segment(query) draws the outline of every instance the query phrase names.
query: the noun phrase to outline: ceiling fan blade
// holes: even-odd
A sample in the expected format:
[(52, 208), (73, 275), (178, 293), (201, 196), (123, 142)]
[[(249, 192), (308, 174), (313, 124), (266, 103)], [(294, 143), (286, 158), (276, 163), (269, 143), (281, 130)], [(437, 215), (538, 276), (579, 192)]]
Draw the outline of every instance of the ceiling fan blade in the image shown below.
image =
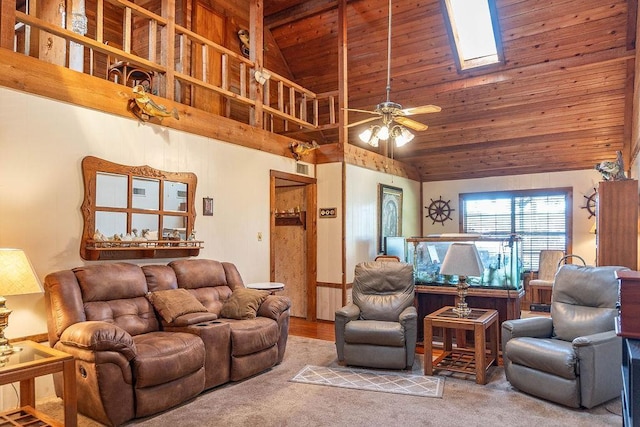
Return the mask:
[(352, 123), (347, 125), (347, 127), (353, 127), (369, 122), (380, 119), (378, 118), (380, 117), (373, 117), (366, 119)]
[(418, 131), (423, 131), (428, 129), (428, 125), (421, 123), (409, 118), (401, 116), (396, 116), (393, 120), (402, 125), (413, 130)]
[(371, 114), (380, 115), (380, 113), (376, 111), (366, 110), (356, 109), (348, 108), (344, 108), (342, 109), (347, 111), (354, 112), (358, 112)]
[(434, 105), (426, 105), (422, 106), (409, 108), (402, 110), (403, 115), (412, 115), (430, 113), (440, 112), (441, 111), (441, 107)]

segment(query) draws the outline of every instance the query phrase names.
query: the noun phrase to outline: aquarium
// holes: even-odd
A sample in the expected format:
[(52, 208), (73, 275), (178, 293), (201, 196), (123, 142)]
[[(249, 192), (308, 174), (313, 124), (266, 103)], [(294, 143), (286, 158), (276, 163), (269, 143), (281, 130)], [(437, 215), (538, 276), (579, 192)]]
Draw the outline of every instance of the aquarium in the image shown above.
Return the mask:
[(406, 239), (406, 262), (413, 264), (416, 285), (455, 286), (458, 282), (458, 276), (441, 275), (439, 271), (450, 244), (454, 242), (469, 242), (475, 244), (483, 263), (484, 271), (481, 277), (467, 277), (467, 283), (472, 287), (485, 287), (495, 289), (506, 289), (521, 290), (523, 286), (522, 281), (523, 272), (522, 263), (522, 249), (521, 240), (517, 235), (501, 236), (492, 236), (473, 234), (455, 233), (457, 234), (448, 234), (430, 235), (426, 237), (414, 237)]

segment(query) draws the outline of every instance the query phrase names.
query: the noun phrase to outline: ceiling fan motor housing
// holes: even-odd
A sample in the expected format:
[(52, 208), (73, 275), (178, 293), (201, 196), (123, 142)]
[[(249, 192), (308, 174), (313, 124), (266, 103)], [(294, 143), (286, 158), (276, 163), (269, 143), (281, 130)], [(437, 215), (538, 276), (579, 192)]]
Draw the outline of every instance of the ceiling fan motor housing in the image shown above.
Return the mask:
[(385, 101), (385, 102), (380, 103), (376, 106), (376, 110), (378, 113), (385, 114), (396, 114), (402, 110), (402, 106), (400, 104), (389, 101)]

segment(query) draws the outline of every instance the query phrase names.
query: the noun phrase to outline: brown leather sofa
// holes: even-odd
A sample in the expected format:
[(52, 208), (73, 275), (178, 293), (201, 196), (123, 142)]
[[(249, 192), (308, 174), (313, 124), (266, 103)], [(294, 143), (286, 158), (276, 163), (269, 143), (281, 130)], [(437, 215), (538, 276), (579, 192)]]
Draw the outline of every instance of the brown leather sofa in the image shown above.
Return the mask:
[[(225, 302), (233, 300), (232, 295), (252, 292), (245, 289), (241, 277), (234, 264), (202, 259), (176, 260), (166, 265), (139, 266), (127, 263), (98, 264), (52, 273), (45, 278), (45, 300), (47, 305), (49, 342), (51, 346), (75, 356), (79, 412), (108, 425), (119, 425), (129, 420), (158, 413), (192, 398), (205, 390), (227, 382), (241, 380), (270, 368), (281, 362), (285, 351), (288, 334), (290, 300), (286, 297), (263, 294), (254, 306), (253, 318), (224, 318)], [(160, 294), (171, 304), (171, 298), (185, 299), (203, 309), (175, 313), (158, 305)], [(57, 394), (61, 392), (61, 377), (54, 377)], [(175, 318), (167, 318), (167, 313), (176, 314)]]

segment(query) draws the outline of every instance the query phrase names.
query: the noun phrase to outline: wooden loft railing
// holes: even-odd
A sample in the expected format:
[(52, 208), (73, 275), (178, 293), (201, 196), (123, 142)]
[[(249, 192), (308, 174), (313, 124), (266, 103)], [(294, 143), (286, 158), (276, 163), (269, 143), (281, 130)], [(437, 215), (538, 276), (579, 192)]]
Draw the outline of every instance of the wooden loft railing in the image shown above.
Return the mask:
[[(87, 10), (86, 16), (64, 12), (56, 23), (42, 8), (36, 10), (36, 0), (27, 0), (19, 11), (15, 1), (0, 0), (2, 15), (0, 22), (0, 47), (6, 48), (100, 78), (109, 78), (109, 65), (112, 58), (148, 72), (154, 76), (152, 90), (156, 95), (200, 109), (195, 99), (198, 93), (225, 99), (226, 104), (237, 103), (236, 108), (249, 109), (249, 123), (262, 123), (264, 129), (279, 133), (294, 132), (301, 129), (320, 130), (337, 126), (337, 92), (317, 94), (270, 70), (262, 68), (258, 74), (268, 77), (261, 91), (256, 89), (258, 84), (254, 77), (258, 68), (255, 62), (195, 33), (175, 22), (175, 0), (164, 0), (158, 4), (160, 15), (126, 0), (95, 0), (95, 9)], [(120, 32), (122, 40), (107, 40), (105, 18), (107, 13), (122, 16)], [(113, 19), (109, 19), (109, 35), (113, 38)], [(228, 104), (226, 110), (220, 113), (234, 118)], [(262, 121), (252, 116), (257, 111), (262, 111)]]

